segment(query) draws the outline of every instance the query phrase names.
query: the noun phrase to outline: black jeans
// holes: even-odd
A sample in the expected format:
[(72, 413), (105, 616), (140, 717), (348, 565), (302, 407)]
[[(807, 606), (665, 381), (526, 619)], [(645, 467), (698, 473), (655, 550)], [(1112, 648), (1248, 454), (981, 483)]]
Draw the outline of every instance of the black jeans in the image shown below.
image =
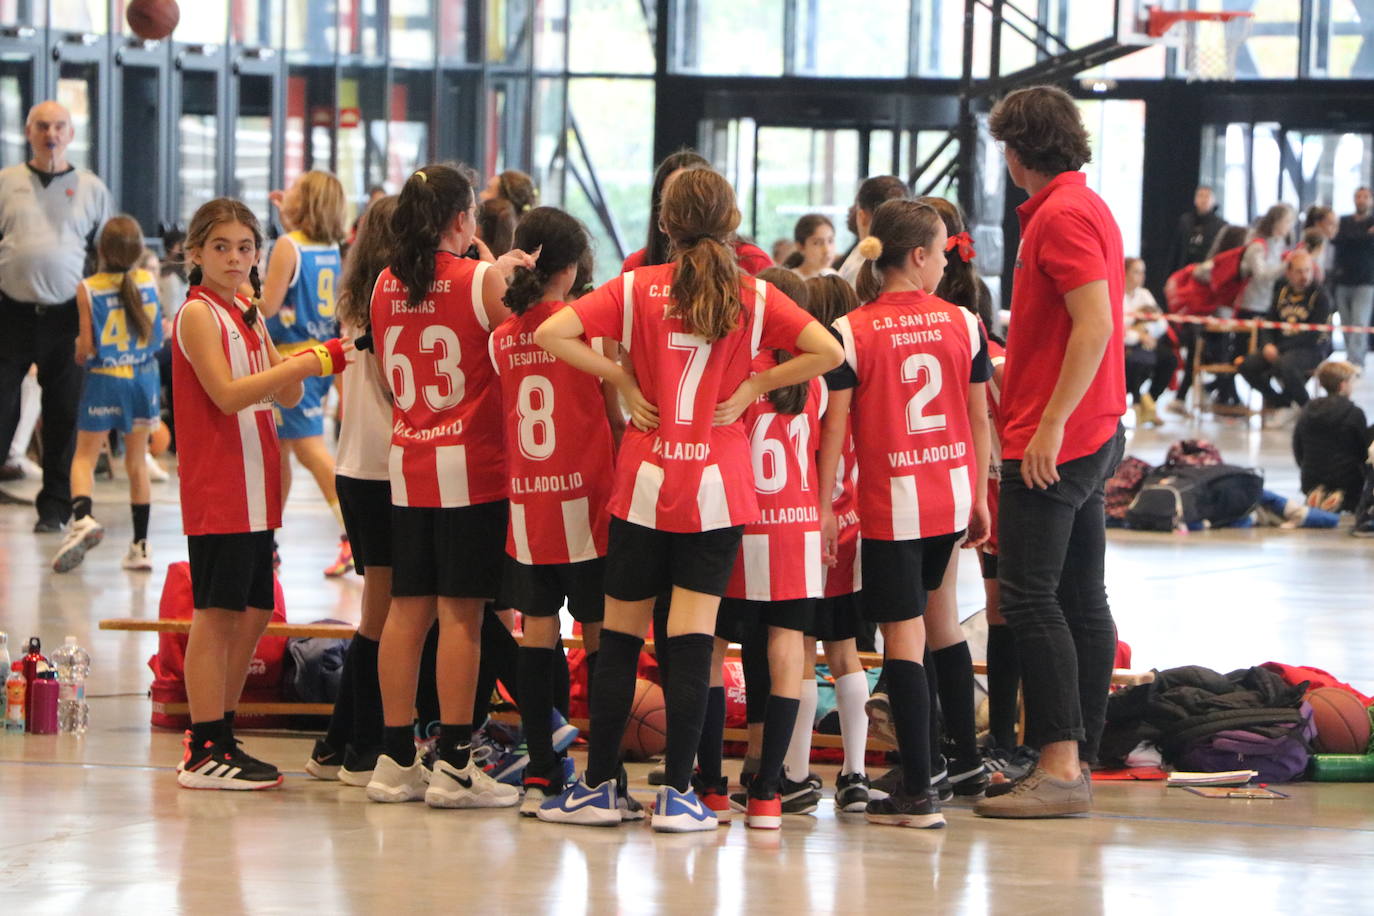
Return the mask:
[(1116, 634), (1104, 583), (1105, 528), (1104, 485), (1119, 464), (1124, 450), (1124, 432), (1119, 426), (1115, 434), (1093, 454), (1058, 465), (1060, 481), (1045, 490), (1028, 488), (1021, 479), (1019, 459), (1003, 462), (999, 513), (999, 574), (1002, 612), (1014, 634), (1021, 662), (1029, 744), (1036, 748), (1056, 741), (1077, 740), (1083, 760), (1094, 761), (1101, 737), (1116, 648)]
[(35, 501), (38, 516), (66, 521), (70, 514), (70, 469), (75, 446), (77, 414), (84, 381), (84, 370), (75, 364), (75, 340), (80, 326), (75, 301), (55, 306), (38, 307), (3, 297), (0, 309), (7, 326), (0, 338), (0, 441), (7, 451), (15, 433), (20, 411), (20, 387), (31, 366), (36, 364), (41, 392), (41, 429), (43, 485)]
[[(1251, 354), (1239, 366), (1239, 373), (1252, 387), (1261, 393), (1266, 407), (1275, 408), (1305, 405), (1309, 399), (1306, 389), (1307, 380), (1310, 374), (1323, 360), (1323, 354), (1316, 347), (1294, 347), (1280, 353), (1276, 363), (1268, 363), (1261, 350)], [(1278, 380), (1281, 390), (1277, 393), (1272, 385), (1273, 380)]]

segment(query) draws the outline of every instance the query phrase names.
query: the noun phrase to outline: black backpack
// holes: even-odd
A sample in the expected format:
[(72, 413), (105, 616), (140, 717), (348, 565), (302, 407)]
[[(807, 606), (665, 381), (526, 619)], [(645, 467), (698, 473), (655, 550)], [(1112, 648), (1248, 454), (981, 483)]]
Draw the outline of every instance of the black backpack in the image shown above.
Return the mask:
[(1151, 473), (1127, 511), (1126, 522), (1131, 529), (1165, 531), (1202, 526), (1221, 527), (1235, 522), (1252, 512), (1258, 504), (1264, 485), (1263, 475), (1259, 470), (1223, 464), (1210, 466), (1163, 467)]

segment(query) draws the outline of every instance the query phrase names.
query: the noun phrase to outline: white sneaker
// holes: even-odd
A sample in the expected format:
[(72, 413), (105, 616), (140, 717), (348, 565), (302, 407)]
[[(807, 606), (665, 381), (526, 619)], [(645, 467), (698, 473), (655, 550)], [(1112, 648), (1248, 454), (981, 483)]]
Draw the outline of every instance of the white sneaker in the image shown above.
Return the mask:
[(170, 479), (170, 475), (161, 465), (151, 453), (145, 453), (145, 461), (147, 468), (150, 481), (158, 483), (166, 482)]
[(487, 808), (510, 807), (520, 803), (520, 790), (514, 786), (499, 783), (471, 761), (462, 771), (441, 759), (435, 764), (424, 799), (428, 806), (438, 808)]
[(121, 564), (123, 570), (136, 571), (149, 571), (153, 569), (150, 550), (146, 539), (132, 542)]
[(418, 756), (410, 767), (403, 767), (392, 758), (384, 754), (379, 757), (370, 782), (366, 785), (366, 795), (371, 801), (383, 803), (399, 803), (424, 800), (426, 795), (426, 785), (425, 770)]
[(62, 574), (73, 569), (81, 563), (87, 551), (100, 543), (103, 538), (104, 529), (91, 515), (78, 520), (73, 520), (52, 563), (53, 570)]
[(10, 462), (18, 467), (22, 473), (24, 478), (30, 480), (41, 480), (43, 476), (42, 468), (25, 455), (19, 455), (12, 458)]

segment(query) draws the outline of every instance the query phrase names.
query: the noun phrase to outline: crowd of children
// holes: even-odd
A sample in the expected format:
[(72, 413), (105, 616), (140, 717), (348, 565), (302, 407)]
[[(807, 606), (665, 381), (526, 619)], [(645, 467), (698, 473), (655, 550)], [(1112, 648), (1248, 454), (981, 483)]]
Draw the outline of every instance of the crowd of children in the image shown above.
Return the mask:
[[(812, 661), (819, 640), (835, 678), (844, 753), (834, 805), (883, 825), (941, 827), (941, 800), (985, 793), (992, 773), (1012, 771), (1019, 659), (998, 612), (996, 529), (1000, 363), (992, 303), (958, 207), (938, 198), (911, 199), (899, 178), (869, 178), (859, 189), (851, 221), (860, 242), (836, 260), (834, 224), (815, 213), (798, 221), (790, 272), (741, 237), (734, 189), (702, 158), (683, 150), (655, 172), (648, 244), (625, 261), (623, 275), (592, 289), (590, 238), (572, 215), (538, 203), (528, 176), (503, 172), (482, 191), (463, 167), (428, 164), (364, 211), (346, 257), (344, 191), (333, 175), (310, 171), (273, 199), (285, 230), (259, 279), (262, 227), (245, 205), (223, 197), (199, 208), (184, 239), (187, 289), (169, 340), (183, 511), (196, 611), (185, 658), (192, 721), (177, 779), (184, 787), (252, 790), (281, 784), (280, 770), (247, 754), (234, 734), (234, 712), (253, 650), (274, 606), (275, 533), (290, 484), (289, 452), (310, 471), (341, 527), (341, 558), (327, 573), (364, 576), (361, 623), (347, 653), (337, 711), (306, 766), (311, 775), (363, 787), (374, 802), (424, 801), (432, 807), (509, 807), (550, 822), (609, 826), (644, 817), (619, 760), (645, 637), (655, 623), (667, 711), (666, 763), (651, 822), (660, 832), (708, 831), (741, 811), (752, 828), (777, 829), (783, 815), (815, 810), (819, 786), (806, 767), (817, 696)], [(71, 570), (104, 533), (91, 511), (91, 466), (109, 429), (125, 433), (134, 533), (125, 568), (150, 569), (145, 443), (160, 410), (157, 359), (165, 310), (156, 277), (140, 269), (142, 229), (124, 216), (108, 222), (98, 241), (102, 272), (82, 284), (79, 356), (89, 368), (73, 481), (73, 525), (53, 565)], [(1292, 442), (1312, 505), (1351, 510), (1369, 502), (1366, 418), (1348, 399), (1355, 367), (1325, 362), (1309, 332), (1274, 332), (1239, 370), (1273, 407), (1305, 404), (1304, 376), (1314, 368), (1328, 396), (1306, 404)], [(521, 613), (524, 642), (500, 678), (518, 699), (528, 750), (520, 787), (499, 780), (473, 742), (485, 719), (483, 653), (493, 627), (510, 642), (493, 606)], [(1179, 362), (1136, 260), (1126, 262), (1127, 369), (1145, 423)], [(959, 548), (980, 551), (988, 593), (991, 753), (976, 742), (972, 659), (959, 626), (953, 586)], [(573, 773), (559, 706), (567, 676), (558, 615), (564, 606), (581, 627), (589, 685), (590, 743), (585, 773)], [(725, 709), (720, 667), (730, 642), (742, 645), (751, 743), (736, 797), (720, 767)], [(1330, 309), (1313, 277), (1317, 259), (1305, 249), (1289, 254), (1268, 312), (1272, 320), (1325, 322)], [(869, 719), (899, 748), (901, 766), (871, 781), (863, 763)], [(856, 652), (876, 627), (883, 637), (883, 682), (872, 698)], [(416, 692), (430, 682), (436, 695), (432, 753), (417, 749)], [(322, 408), (339, 375), (342, 407), (336, 458), (323, 442)]]

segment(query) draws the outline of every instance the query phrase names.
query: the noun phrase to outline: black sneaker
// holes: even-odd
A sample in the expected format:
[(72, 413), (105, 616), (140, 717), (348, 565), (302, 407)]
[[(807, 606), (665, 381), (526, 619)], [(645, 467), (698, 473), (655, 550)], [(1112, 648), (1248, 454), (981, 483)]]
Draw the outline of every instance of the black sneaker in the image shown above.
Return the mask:
[(665, 777), (665, 769), (660, 767), (650, 771), (647, 778), (648, 784), (652, 786), (659, 786), (663, 785)]
[(933, 796), (941, 803), (948, 803), (954, 796), (954, 787), (946, 772), (948, 771), (942, 771), (941, 778), (937, 780), (932, 780), (930, 790)]
[(306, 773), (318, 779), (328, 781), (338, 781), (344, 755), (326, 743), (323, 739), (318, 739), (315, 743), (305, 767)]
[(903, 776), (901, 767), (897, 766), (890, 769), (881, 776), (871, 781), (870, 788), (870, 798), (884, 798), (892, 794), (903, 792)]
[(346, 785), (365, 788), (371, 780), (379, 758), (382, 752), (381, 747), (357, 748), (350, 743), (346, 749), (338, 776), (339, 781)]
[(34, 526), (33, 533), (40, 534), (60, 533), (66, 528), (66, 523), (57, 516), (49, 515), (39, 517)]
[(884, 799), (870, 801), (865, 811), (865, 820), (875, 824), (923, 829), (942, 828), (946, 823), (938, 804), (929, 795), (911, 796), (903, 792)]
[(809, 814), (817, 810), (820, 799), (820, 794), (812, 788), (809, 782), (794, 782), (784, 777), (779, 791), (782, 801), (782, 813), (789, 815), (804, 815)]
[(190, 730), (185, 733), (183, 758), (177, 769), (178, 783), (184, 788), (250, 791), (280, 786), (283, 775), (275, 768), (241, 752), (235, 743), (204, 742), (200, 747), (192, 748)]
[(814, 791), (820, 791), (824, 784), (821, 776), (813, 772), (808, 772), (807, 778), (803, 782), (810, 785)]
[(748, 791), (756, 774), (752, 772), (741, 771), (739, 781), (741, 791), (729, 794), (729, 799), (732, 812), (747, 813)]
[(870, 782), (866, 774), (848, 773), (839, 776), (836, 782), (836, 788), (834, 800), (836, 810), (854, 813), (864, 812), (870, 800), (870, 794), (869, 790)]
[(989, 776), (980, 759), (964, 761), (956, 760), (950, 765), (948, 780), (951, 784), (953, 794), (962, 797), (971, 798), (984, 794), (990, 782)]

